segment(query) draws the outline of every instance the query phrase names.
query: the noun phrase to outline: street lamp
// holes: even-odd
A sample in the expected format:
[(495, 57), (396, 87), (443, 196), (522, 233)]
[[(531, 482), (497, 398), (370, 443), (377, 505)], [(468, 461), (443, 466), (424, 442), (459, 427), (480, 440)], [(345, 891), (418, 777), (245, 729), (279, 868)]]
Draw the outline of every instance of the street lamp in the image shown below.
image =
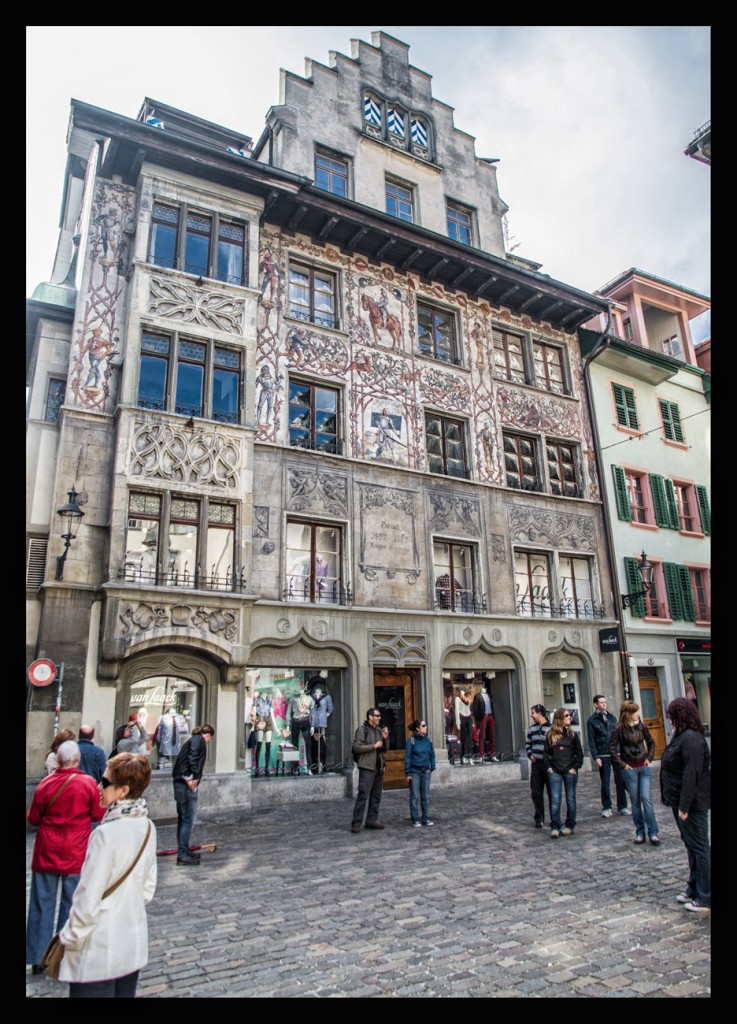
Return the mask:
[(629, 608), (639, 599), (647, 594), (652, 584), (652, 577), (654, 569), (653, 565), (647, 561), (647, 557), (643, 549), (637, 568), (642, 582), (643, 589), (634, 593), (624, 594), (621, 595), (623, 609)]
[(79, 524), (84, 514), (77, 503), (77, 493), (74, 486), (68, 491), (68, 501), (56, 512), (61, 518), (65, 531), (60, 535), (65, 542), (64, 552), (57, 559), (57, 565), (55, 578), (58, 582), (63, 579), (63, 570), (69, 548), (76, 535), (73, 531)]

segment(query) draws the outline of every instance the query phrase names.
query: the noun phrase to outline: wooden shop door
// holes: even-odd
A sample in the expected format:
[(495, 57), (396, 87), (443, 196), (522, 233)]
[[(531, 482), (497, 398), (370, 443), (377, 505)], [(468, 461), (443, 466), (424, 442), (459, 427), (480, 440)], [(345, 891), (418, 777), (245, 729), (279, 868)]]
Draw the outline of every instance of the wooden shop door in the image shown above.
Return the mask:
[(411, 671), (396, 671), (389, 669), (374, 669), (374, 704), (381, 712), (381, 726), (388, 726), (390, 748), (386, 758), (385, 789), (397, 789), (406, 787), (406, 778), (404, 774), (404, 761), (406, 740), (409, 735), (408, 724), (415, 719), (416, 693), (416, 674)]
[(639, 675), (638, 679), (640, 692), (640, 711), (642, 720), (649, 730), (655, 743), (655, 759), (659, 760), (666, 745), (663, 710), (658, 679), (654, 676)]

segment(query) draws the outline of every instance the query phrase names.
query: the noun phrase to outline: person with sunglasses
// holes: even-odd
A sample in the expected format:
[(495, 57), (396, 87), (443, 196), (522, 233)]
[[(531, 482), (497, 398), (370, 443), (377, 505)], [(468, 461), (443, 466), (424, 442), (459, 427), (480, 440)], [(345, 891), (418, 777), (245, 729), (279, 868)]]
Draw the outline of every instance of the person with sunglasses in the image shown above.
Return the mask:
[[(431, 775), (435, 769), (436, 763), (434, 746), (427, 734), (427, 722), (417, 718), (407, 726), (413, 735), (407, 739), (405, 749), (405, 774), (409, 787), (409, 798), (410, 814), (413, 827), (433, 826), (429, 816), (429, 794)], [(419, 810), (421, 805), (421, 821)]]
[(67, 922), (58, 935), (64, 951), (57, 980), (69, 983), (69, 998), (134, 998), (140, 971), (148, 962), (148, 935), (146, 906), (154, 895), (157, 879), (157, 837), (143, 794), (150, 782), (151, 767), (145, 755), (125, 751), (109, 760), (99, 785), (99, 801), (104, 813), (100, 826), (92, 833)]
[[(543, 761), (550, 783), (550, 800), (551, 838), (556, 839), (561, 835), (566, 836), (573, 834), (576, 823), (576, 795), (578, 772), (583, 764), (583, 751), (579, 734), (572, 728), (570, 711), (564, 708), (557, 708), (554, 713), (552, 724), (546, 735), (543, 750)], [(564, 787), (566, 800), (566, 817), (564, 825), (561, 829), (561, 816), (562, 794)]]
[(358, 790), (352, 818), (351, 832), (360, 833), (367, 802), (369, 807), (366, 816), (365, 828), (383, 830), (384, 826), (377, 821), (383, 788), (383, 780), (385, 769), (385, 754), (389, 747), (389, 731), (387, 727), (380, 727), (381, 713), (378, 708), (372, 707), (367, 710), (365, 723), (356, 730), (352, 749), (359, 773)]

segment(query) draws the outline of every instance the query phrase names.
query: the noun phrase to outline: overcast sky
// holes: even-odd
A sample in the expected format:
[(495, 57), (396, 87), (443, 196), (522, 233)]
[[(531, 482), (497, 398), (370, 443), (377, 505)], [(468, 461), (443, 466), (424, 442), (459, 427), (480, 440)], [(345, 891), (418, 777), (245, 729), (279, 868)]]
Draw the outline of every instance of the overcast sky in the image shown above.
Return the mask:
[[(710, 119), (710, 29), (704, 26), (474, 27), (399, 26), (376, 24), (367, 26), (246, 27), (242, 26), (27, 26), (27, 295), (51, 274), (58, 233), (70, 102), (72, 98), (134, 118), (146, 96), (258, 139), (269, 107), (279, 101), (279, 68), (303, 75), (305, 56), (327, 65), (330, 49), (350, 56), (352, 38), (371, 42), (371, 32), (380, 29), (410, 45), (410, 63), (433, 76), (433, 96), (454, 107), (455, 126), (474, 136), (479, 157), (497, 157), (499, 193), (509, 207), (508, 228), (516, 253), (542, 264), (542, 273), (590, 293), (632, 266), (710, 296), (710, 168), (683, 155), (696, 129)], [(695, 327), (696, 341), (710, 334), (707, 321)]]

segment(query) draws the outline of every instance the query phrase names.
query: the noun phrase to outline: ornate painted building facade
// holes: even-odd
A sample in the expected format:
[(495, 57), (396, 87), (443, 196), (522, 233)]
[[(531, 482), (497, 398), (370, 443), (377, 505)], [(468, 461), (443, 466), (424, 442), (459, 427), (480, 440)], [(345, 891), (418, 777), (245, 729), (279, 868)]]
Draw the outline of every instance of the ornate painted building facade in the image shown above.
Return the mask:
[[(208, 759), (210, 805), (223, 810), (276, 801), (343, 795), (351, 787), (353, 732), (372, 702), (383, 708), (395, 750), (403, 745), (411, 718), (425, 716), (442, 763), (437, 781), (457, 785), (468, 775), (446, 761), (447, 710), (460, 689), (486, 691), (494, 702), (495, 731), (489, 752), (506, 760), (477, 767), (479, 772), (519, 774), (530, 703), (569, 704), (583, 723), (595, 691), (622, 699), (617, 662), (600, 648), (600, 633), (617, 625), (577, 327), (606, 310), (606, 302), (540, 274), (538, 265), (505, 253), (495, 161), (476, 157), (473, 138), (455, 127), (451, 108), (432, 97), (430, 76), (410, 65), (407, 45), (378, 32), (322, 65), (309, 61), (304, 78), (283, 72), (281, 97), (257, 142), (147, 98), (136, 120), (72, 102), (66, 199), (53, 285), (40, 285), (29, 304), (28, 660), (47, 658), (65, 666), (61, 724), (95, 723), (103, 746), (132, 711), (142, 709), (150, 738), (161, 713), (172, 705), (188, 727), (208, 720), (217, 728)], [(27, 770), (37, 776), (53, 732), (55, 694), (48, 687), (30, 693)], [(314, 759), (319, 777), (264, 786), (254, 770), (286, 768), (278, 744), (295, 738), (300, 761)], [(293, 702), (306, 690), (312, 710), (330, 697), (321, 745), (303, 753)], [(58, 510), (73, 484), (83, 518), (71, 544), (60, 538)], [(250, 711), (257, 698), (265, 703), (264, 747), (248, 748)], [(171, 797), (162, 763), (161, 806)], [(402, 776), (399, 754), (390, 763), (390, 778)]]

